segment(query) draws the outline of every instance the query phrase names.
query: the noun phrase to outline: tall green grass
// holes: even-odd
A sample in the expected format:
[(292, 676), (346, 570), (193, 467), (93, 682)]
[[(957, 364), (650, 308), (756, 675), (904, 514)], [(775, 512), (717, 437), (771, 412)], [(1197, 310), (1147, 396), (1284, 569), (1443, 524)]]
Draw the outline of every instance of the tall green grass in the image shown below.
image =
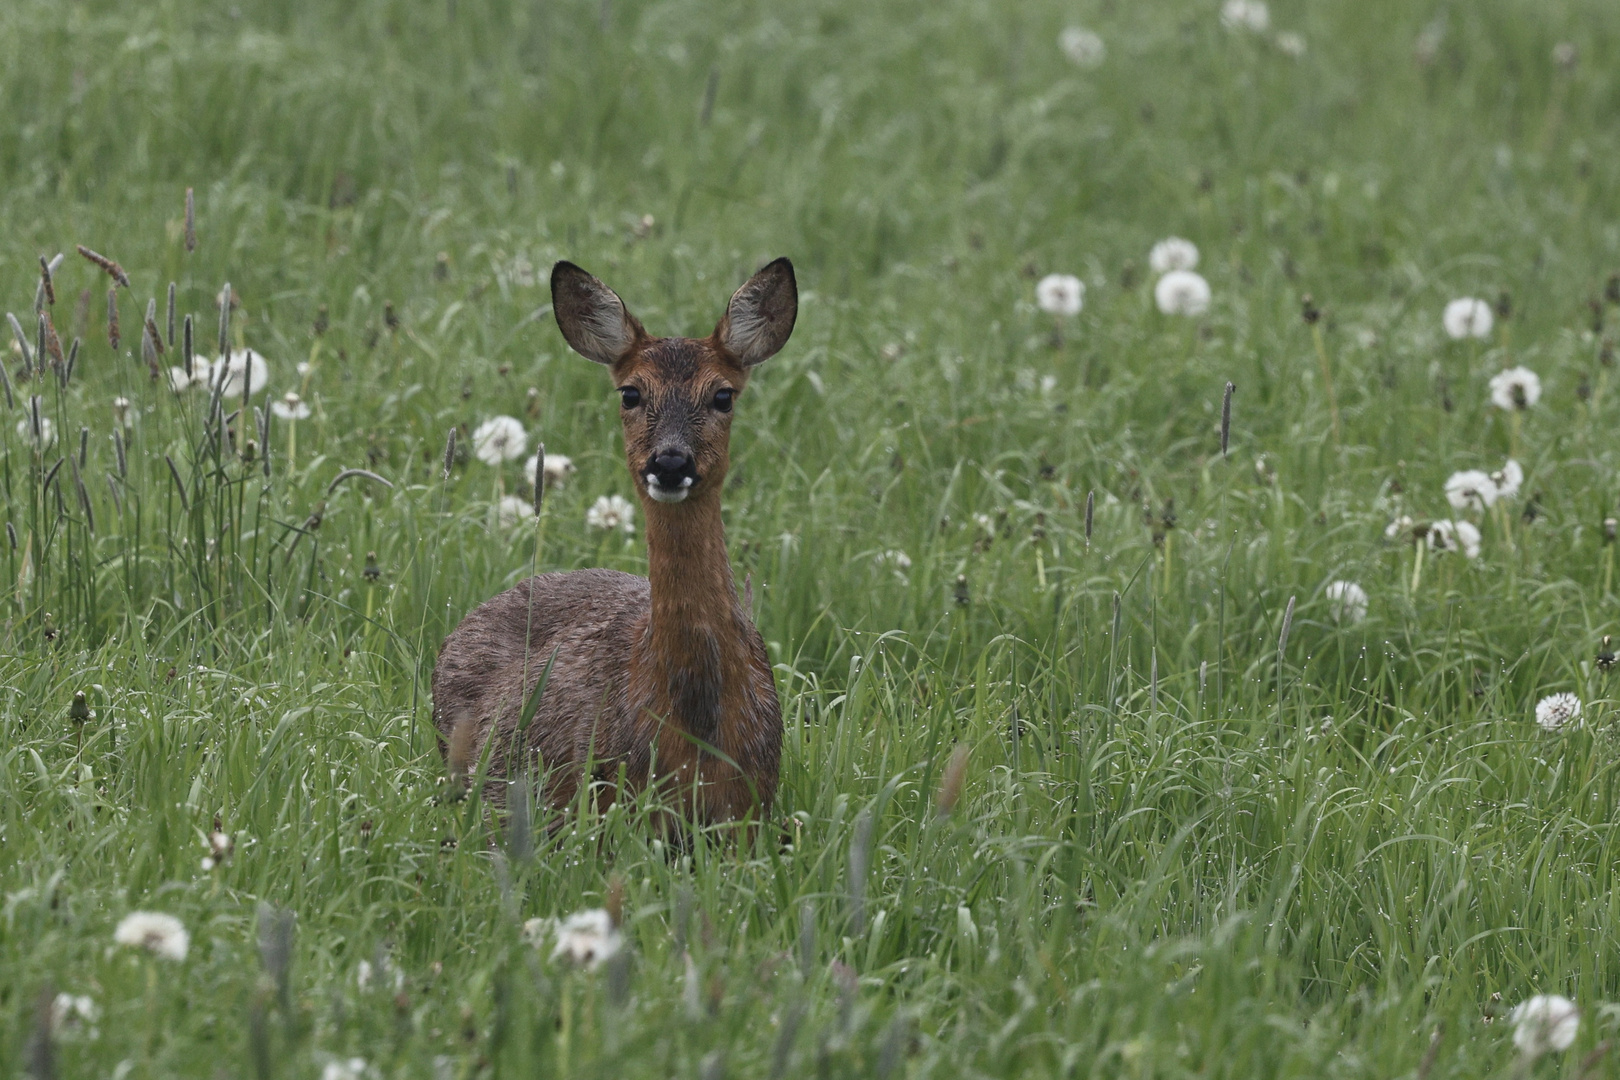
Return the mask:
[[(1217, 6), (633, 2), (15, 2), (0, 12), (0, 298), (31, 335), (39, 256), (64, 252), (52, 321), (80, 350), (72, 378), (19, 379), (20, 352), (4, 352), (15, 404), (0, 417), (0, 476), (13, 543), (0, 540), (0, 1060), (39, 1063), (41, 991), (91, 995), (100, 1019), (52, 1038), (57, 1076), (306, 1076), (356, 1055), (387, 1076), (1520, 1076), (1506, 1011), (1536, 991), (1568, 994), (1586, 1010), (1575, 1049), (1534, 1069), (1578, 1075), (1617, 1017), (1613, 688), (1594, 657), (1617, 626), (1606, 518), (1616, 513), (1614, 302), (1619, 19), (1601, 1), (1272, 5), (1273, 27), (1306, 37), (1303, 58), (1220, 24)], [(563, 345), (544, 306), (550, 261), (567, 256), (610, 281), (653, 332), (706, 334), (741, 277), (779, 254), (794, 258), (803, 292), (796, 336), (740, 399), (727, 506), (730, 546), (775, 664), (788, 727), (777, 818), (750, 839), (659, 840), (650, 798), (547, 819), (524, 841), (483, 801), (448, 799), (426, 691), (437, 643), (473, 605), (531, 572), (535, 530), (500, 526), (494, 503), (526, 482), (467, 455), (468, 432), (504, 412), (579, 468), (546, 502), (542, 567), (644, 567), (640, 541), (585, 529), (594, 498), (628, 489), (609, 385)], [(1516, 435), (1528, 480), (1506, 516), (1487, 515), (1481, 558), (1415, 554), (1384, 531), (1394, 517), (1450, 518), (1440, 485), (1454, 468), (1499, 468), (1516, 438), (1485, 382), (1510, 362), (1536, 368), (1547, 389)], [(141, 360), (141, 316), (172, 282), (204, 356), (215, 356), (223, 284), (239, 296), (227, 336), (269, 358), (271, 384), (249, 404), (152, 380)], [(601, 905), (622, 890), (624, 960), (577, 972), (523, 939), (523, 922)], [(1216, 301), (1203, 319), (1168, 319), (1153, 308), (1147, 248), (1172, 232), (1197, 241)], [(111, 944), (130, 910), (171, 911), (193, 935), (179, 966)], [(1438, 316), (1453, 296), (1507, 294), (1511, 315), (1488, 342), (1448, 342)], [(1032, 301), (1035, 277), (1079, 273), (1087, 306), (1059, 337)], [(107, 344), (105, 275), (73, 252), (84, 243), (127, 268), (117, 352)], [(1582, 729), (1547, 735), (1531, 719), (1542, 694), (1569, 690), (1587, 702)], [(1343, 431), (1337, 448), (1302, 295), (1319, 304)], [(1072, 22), (1103, 35), (1107, 60), (1081, 71), (1056, 46)], [(1369, 618), (1341, 626), (1323, 589), (1338, 578), (1368, 589)], [(290, 389), (312, 404), (289, 460), (289, 424), (252, 414)], [(940, 813), (941, 776), (957, 746), (969, 753), (961, 800)], [(19, 426), (35, 394), (56, 441), (39, 449)], [(1225, 382), (1236, 383), (1230, 453), (1216, 431)], [(185, 250), (184, 189), (196, 190), (198, 247)], [(204, 870), (212, 831), (235, 838), (229, 858)], [(132, 401), (120, 465), (112, 401)]]

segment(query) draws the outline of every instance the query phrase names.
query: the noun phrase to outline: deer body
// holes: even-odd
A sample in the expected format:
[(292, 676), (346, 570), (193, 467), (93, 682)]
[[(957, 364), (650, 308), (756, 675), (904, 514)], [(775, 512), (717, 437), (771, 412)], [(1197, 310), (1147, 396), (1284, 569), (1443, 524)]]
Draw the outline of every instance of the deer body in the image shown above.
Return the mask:
[[(433, 676), (434, 716), (456, 773), (458, 753), (475, 763), (487, 753), (492, 776), (539, 767), (546, 776), (545, 799), (558, 809), (575, 800), (583, 783), (622, 780), (630, 791), (666, 784), (686, 815), (701, 823), (733, 820), (769, 810), (777, 783), (782, 727), (774, 680), (762, 639), (737, 595), (721, 522), (720, 495), (727, 468), (731, 407), (753, 368), (784, 345), (796, 315), (796, 288), (790, 263), (778, 259), (739, 289), (710, 339), (650, 338), (608, 287), (570, 263), (553, 268), (552, 289), (558, 324), (572, 348), (610, 368), (621, 398), (627, 459), (645, 513), (649, 578), (598, 569), (538, 575), (471, 611), (444, 643)], [(521, 714), (550, 664), (536, 714), (520, 734)], [(605, 784), (598, 800), (613, 798)]]

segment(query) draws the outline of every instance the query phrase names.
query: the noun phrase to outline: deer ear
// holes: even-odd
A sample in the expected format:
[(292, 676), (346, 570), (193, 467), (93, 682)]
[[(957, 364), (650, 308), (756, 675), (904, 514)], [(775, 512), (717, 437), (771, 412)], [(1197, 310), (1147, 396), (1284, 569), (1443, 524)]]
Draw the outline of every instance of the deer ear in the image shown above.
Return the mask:
[(731, 298), (726, 312), (714, 334), (721, 345), (746, 368), (754, 366), (771, 357), (785, 345), (795, 325), (797, 306), (796, 280), (791, 262), (786, 258), (778, 258), (754, 275)]
[(626, 309), (621, 299), (602, 282), (578, 266), (566, 261), (558, 261), (552, 269), (551, 286), (554, 314), (561, 333), (572, 348), (586, 358), (605, 365), (612, 365), (622, 360), (645, 334), (641, 325)]

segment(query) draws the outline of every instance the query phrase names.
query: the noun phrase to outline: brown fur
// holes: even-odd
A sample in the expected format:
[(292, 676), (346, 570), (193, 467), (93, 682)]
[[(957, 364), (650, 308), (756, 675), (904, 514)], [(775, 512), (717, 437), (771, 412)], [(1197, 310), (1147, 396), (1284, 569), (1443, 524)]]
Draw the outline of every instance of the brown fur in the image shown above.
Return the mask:
[[(797, 309), (791, 264), (779, 259), (738, 290), (714, 334), (707, 339), (650, 338), (610, 289), (572, 264), (558, 263), (552, 278), (554, 305), (563, 335), (578, 352), (611, 368), (615, 387), (637, 389), (640, 403), (622, 410), (627, 460), (643, 509), (649, 557), (648, 579), (602, 569), (539, 575), (478, 606), (446, 640), (433, 675), (434, 717), (448, 751), (470, 722), (476, 731), (474, 762), (489, 753), (489, 775), (500, 777), (522, 769), (545, 769), (545, 800), (559, 810), (578, 798), (582, 783), (622, 777), (629, 792), (660, 784), (694, 822), (728, 821), (769, 811), (777, 784), (782, 728), (779, 703), (764, 643), (737, 594), (722, 527), (720, 497), (729, 462), (730, 413), (714, 405), (719, 389), (741, 394), (751, 369), (785, 344)], [(695, 482), (683, 502), (658, 502), (648, 494), (647, 463), (667, 446), (689, 454)], [(535, 717), (519, 738), (517, 724), (549, 661), (552, 668)], [(604, 784), (596, 799), (609, 803), (616, 794)]]

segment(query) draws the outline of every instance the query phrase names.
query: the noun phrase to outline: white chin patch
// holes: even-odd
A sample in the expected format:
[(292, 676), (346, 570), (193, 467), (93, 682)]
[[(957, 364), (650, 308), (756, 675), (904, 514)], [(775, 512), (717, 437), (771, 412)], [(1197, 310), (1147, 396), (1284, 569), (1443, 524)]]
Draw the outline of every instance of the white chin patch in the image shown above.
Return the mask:
[(659, 483), (654, 475), (649, 473), (645, 477), (648, 494), (656, 501), (662, 503), (677, 503), (684, 500), (688, 495), (693, 482), (691, 477), (682, 478), (680, 487), (673, 489), (665, 488)]

